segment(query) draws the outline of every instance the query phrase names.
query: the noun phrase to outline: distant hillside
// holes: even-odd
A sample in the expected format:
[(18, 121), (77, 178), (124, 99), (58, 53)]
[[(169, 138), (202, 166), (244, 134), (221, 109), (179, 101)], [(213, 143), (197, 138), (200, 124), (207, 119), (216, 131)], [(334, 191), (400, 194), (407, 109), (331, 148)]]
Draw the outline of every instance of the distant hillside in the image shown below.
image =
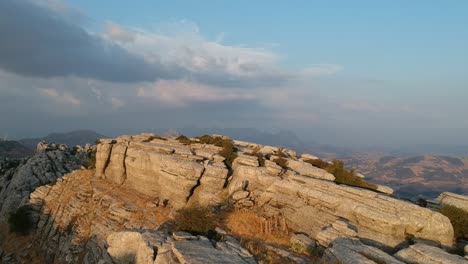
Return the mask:
[(10, 141), (0, 140), (0, 158), (21, 158), (30, 156), (34, 154), (34, 152), (32, 149), (28, 148), (16, 141)]
[(66, 133), (52, 133), (44, 137), (40, 138), (22, 139), (18, 141), (28, 148), (35, 149), (38, 143), (42, 141), (47, 141), (48, 143), (65, 144), (68, 146), (82, 145), (83, 146), (88, 143), (93, 144), (95, 143), (96, 139), (105, 138), (105, 136), (93, 131), (87, 130), (79, 130)]
[(384, 156), (362, 159), (351, 159), (347, 160), (347, 164), (354, 167), (371, 181), (389, 186), (395, 189), (397, 195), (402, 197), (409, 198), (420, 195), (430, 198), (434, 198), (442, 191), (448, 191), (461, 194), (468, 194), (468, 158), (460, 158), (445, 156), (429, 156), (424, 156), (402, 157), (388, 156)]

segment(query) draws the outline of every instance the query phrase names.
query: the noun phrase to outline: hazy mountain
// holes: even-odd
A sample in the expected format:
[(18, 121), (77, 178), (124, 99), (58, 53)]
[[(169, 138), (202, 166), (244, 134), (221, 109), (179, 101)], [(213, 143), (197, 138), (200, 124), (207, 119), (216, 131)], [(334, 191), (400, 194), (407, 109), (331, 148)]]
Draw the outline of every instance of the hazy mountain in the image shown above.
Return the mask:
[(95, 143), (96, 139), (105, 138), (105, 136), (93, 131), (89, 130), (79, 130), (66, 133), (52, 133), (44, 137), (39, 138), (22, 139), (18, 141), (25, 146), (35, 150), (37, 143), (43, 141), (47, 141), (48, 143), (65, 144), (68, 146), (82, 145), (83, 146), (88, 143), (93, 144)]
[(0, 140), (0, 158), (21, 158), (30, 156), (34, 154), (33, 150), (21, 144), (17, 141)]
[(420, 156), (406, 157), (384, 156), (378, 156), (372, 157), (371, 156), (364, 158), (354, 158), (346, 160), (347, 165), (354, 167), (371, 181), (389, 186), (395, 189), (397, 195), (404, 197), (409, 198), (419, 195), (429, 198), (435, 198), (440, 192), (447, 191), (462, 194), (468, 194), (468, 158), (460, 158), (445, 156)]

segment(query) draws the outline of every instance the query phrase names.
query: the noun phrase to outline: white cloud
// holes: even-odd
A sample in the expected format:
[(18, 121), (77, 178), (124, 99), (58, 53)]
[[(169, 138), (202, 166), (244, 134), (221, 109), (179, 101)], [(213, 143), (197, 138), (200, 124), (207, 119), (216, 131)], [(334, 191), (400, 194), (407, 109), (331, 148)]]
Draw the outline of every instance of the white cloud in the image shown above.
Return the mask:
[(148, 98), (150, 98), (168, 106), (180, 107), (189, 105), (190, 103), (197, 102), (219, 102), (237, 100), (252, 100), (256, 99), (256, 96), (241, 89), (231, 89), (227, 91), (206, 85), (197, 83), (193, 83), (185, 80), (169, 81), (162, 80), (138, 89), (138, 96)]
[(52, 99), (56, 102), (62, 104), (70, 104), (74, 106), (78, 106), (82, 105), (80, 100), (69, 93), (65, 92), (60, 92), (55, 89), (51, 88), (42, 88), (40, 89), (39, 90), (40, 94), (44, 96)]

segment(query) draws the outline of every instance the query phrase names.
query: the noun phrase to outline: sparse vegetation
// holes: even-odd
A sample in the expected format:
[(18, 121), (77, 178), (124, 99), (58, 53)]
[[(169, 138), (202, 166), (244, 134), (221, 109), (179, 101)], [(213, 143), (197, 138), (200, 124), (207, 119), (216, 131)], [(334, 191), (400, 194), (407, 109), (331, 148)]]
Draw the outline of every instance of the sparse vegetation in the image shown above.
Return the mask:
[(154, 135), (152, 136), (151, 136), (148, 138), (142, 141), (143, 142), (150, 142), (155, 139), (157, 139), (166, 141), (167, 139), (158, 135)]
[(10, 229), (10, 232), (14, 232), (19, 234), (26, 235), (33, 229), (34, 224), (30, 214), (31, 214), (31, 206), (27, 205), (25, 205), (20, 207), (15, 211), (10, 213), (9, 218), (8, 216), (8, 221)]
[(265, 165), (265, 159), (262, 153), (260, 153), (258, 149), (257, 149), (253, 150), (253, 151), (249, 153), (244, 153), (247, 155), (253, 156), (257, 157), (259, 164), (260, 167), (264, 167)]
[(279, 166), (283, 168), (286, 168), (288, 163), (288, 161), (284, 158), (280, 157), (273, 160), (273, 162), (274, 162)]
[(449, 218), (452, 225), (454, 229), (454, 234), (456, 238), (468, 238), (468, 213), (461, 209), (457, 207), (451, 205), (445, 204), (439, 209), (440, 213), (441, 213)]
[(96, 159), (96, 151), (91, 151), (93, 152), (88, 153), (84, 159), (83, 160), (83, 165), (88, 169), (95, 169)]
[(186, 145), (190, 145), (192, 142), (192, 140), (191, 140), (187, 137), (185, 135), (181, 135), (177, 137), (176, 140), (177, 140), (181, 143)]
[(175, 222), (175, 226), (177, 230), (185, 231), (189, 232), (193, 234), (207, 234), (210, 230), (214, 230), (216, 224), (217, 218), (213, 212), (209, 208), (196, 206), (194, 207), (190, 207), (179, 210), (176, 215), (174, 220)]
[(377, 185), (367, 182), (363, 179), (357, 176), (354, 169), (346, 169), (344, 166), (344, 162), (340, 160), (334, 160), (330, 163), (327, 162), (320, 159), (315, 159), (311, 160), (305, 160), (305, 162), (309, 163), (314, 166), (325, 170), (335, 176), (335, 182), (339, 184), (344, 184), (363, 188), (373, 190), (377, 190)]

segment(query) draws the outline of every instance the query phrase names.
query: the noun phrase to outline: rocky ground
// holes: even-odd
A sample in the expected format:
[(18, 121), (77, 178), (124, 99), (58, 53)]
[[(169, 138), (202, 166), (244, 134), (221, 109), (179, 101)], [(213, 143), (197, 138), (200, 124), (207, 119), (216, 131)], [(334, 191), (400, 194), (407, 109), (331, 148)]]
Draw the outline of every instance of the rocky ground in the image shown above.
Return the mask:
[[(94, 150), (88, 146), (72, 153), (65, 147), (41, 145), (35, 157), (3, 170), (2, 180), (8, 184), (1, 194), (3, 220), (13, 210), (20, 206), (27, 205), (35, 230), (25, 237), (6, 232), (4, 224), (1, 239), (0, 259), (4, 262), (17, 263), (254, 263), (260, 260), (273, 263), (468, 263), (462, 256), (449, 253), (455, 248), (454, 231), (449, 219), (436, 211), (390, 197), (388, 188), (379, 188), (386, 193), (334, 183), (335, 176), (304, 161), (315, 157), (306, 154), (298, 156), (294, 151), (222, 138), (220, 145), (192, 140), (180, 142), (174, 138), (162, 138), (152, 134), (143, 134), (135, 136), (124, 136), (114, 139), (104, 139), (97, 145), (95, 170), (80, 169), (83, 158)], [(191, 234), (178, 231), (175, 219), (180, 211), (189, 208), (208, 208), (216, 219), (216, 229), (205, 234)], [(442, 203), (464, 204), (463, 198), (446, 195), (438, 201)], [(234, 153), (226, 152), (226, 142), (234, 144)], [(12, 195), (18, 190), (20, 195)]]

